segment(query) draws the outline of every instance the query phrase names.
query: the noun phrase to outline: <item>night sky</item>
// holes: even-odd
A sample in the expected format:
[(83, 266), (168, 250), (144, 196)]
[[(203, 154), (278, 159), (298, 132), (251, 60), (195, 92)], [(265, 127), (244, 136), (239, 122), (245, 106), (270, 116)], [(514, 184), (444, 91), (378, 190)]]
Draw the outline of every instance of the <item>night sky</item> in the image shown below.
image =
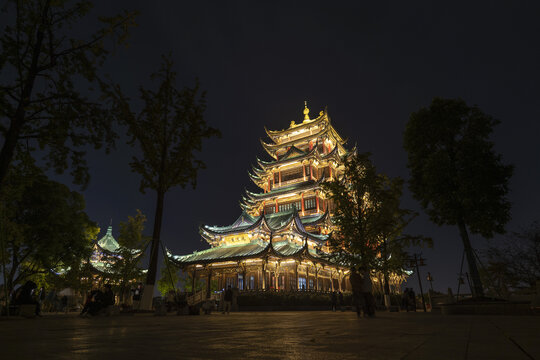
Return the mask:
[[(208, 107), (204, 118), (222, 131), (222, 138), (205, 141), (201, 156), (208, 168), (199, 173), (196, 190), (175, 188), (166, 195), (162, 240), (176, 255), (207, 247), (198, 234), (199, 224), (228, 225), (240, 214), (239, 200), (245, 188), (256, 191), (246, 172), (258, 157), (268, 159), (258, 140), (265, 137), (264, 127), (275, 130), (287, 128), (291, 120), (302, 121), (303, 100), (307, 100), (313, 117), (327, 105), (335, 128), (348, 140), (349, 149), (357, 144), (359, 152), (370, 152), (379, 172), (407, 179), (406, 154), (402, 146), (402, 135), (410, 113), (428, 105), (433, 97), (460, 97), (503, 122), (495, 130), (493, 138), (505, 162), (517, 166), (511, 183), (512, 219), (507, 230), (517, 230), (540, 218), (538, 185), (540, 181), (538, 137), (540, 133), (540, 36), (539, 5), (533, 2), (406, 2), (273, 2), (233, 1), (222, 2), (132, 1), (104, 2), (97, 5), (93, 15), (113, 14), (123, 9), (139, 10), (138, 27), (131, 32), (130, 48), (117, 48), (104, 68), (131, 98), (136, 98), (138, 85), (150, 86), (149, 75), (158, 69), (161, 55), (171, 52), (178, 72), (178, 86), (193, 85), (195, 77), (199, 77), (203, 88), (207, 90)], [(99, 151), (88, 154), (92, 179), (84, 193), (89, 216), (101, 226), (103, 234), (111, 218), (117, 236), (119, 223), (140, 208), (148, 217), (147, 234), (152, 232), (155, 197), (154, 192), (138, 193), (140, 175), (131, 173), (128, 163), (137, 151), (126, 145), (124, 135), (111, 155)], [(407, 189), (402, 204), (423, 214), (410, 225), (408, 232), (433, 237), (434, 249), (421, 249), (428, 265), (421, 270), (423, 279), (427, 270), (433, 274), (435, 290), (446, 291), (447, 287), (456, 288), (462, 247), (457, 227), (438, 227), (430, 223)], [(485, 247), (485, 239), (473, 236), (473, 247)], [(417, 278), (413, 275), (408, 285), (417, 288)]]

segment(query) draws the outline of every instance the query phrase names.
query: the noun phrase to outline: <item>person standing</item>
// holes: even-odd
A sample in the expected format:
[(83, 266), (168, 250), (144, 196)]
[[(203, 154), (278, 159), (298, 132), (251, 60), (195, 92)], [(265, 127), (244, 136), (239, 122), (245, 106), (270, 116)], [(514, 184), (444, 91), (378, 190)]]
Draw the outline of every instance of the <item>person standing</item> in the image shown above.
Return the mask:
[(362, 295), (361, 291), (362, 285), (362, 278), (358, 272), (357, 272), (355, 267), (351, 267), (349, 279), (351, 286), (353, 294), (353, 306), (356, 308), (357, 316), (359, 319), (361, 315), (362, 305)]
[(233, 297), (233, 292), (231, 286), (229, 285), (224, 295), (224, 304), (223, 313), (225, 313), (229, 314), (229, 313), (231, 309)]
[(331, 307), (333, 312), (335, 312), (337, 308), (337, 295), (335, 291), (333, 291), (331, 295)]
[(375, 316), (375, 303), (374, 298), (372, 294), (372, 283), (369, 269), (365, 268), (361, 268), (361, 294), (363, 302), (363, 306), (364, 316), (373, 317)]

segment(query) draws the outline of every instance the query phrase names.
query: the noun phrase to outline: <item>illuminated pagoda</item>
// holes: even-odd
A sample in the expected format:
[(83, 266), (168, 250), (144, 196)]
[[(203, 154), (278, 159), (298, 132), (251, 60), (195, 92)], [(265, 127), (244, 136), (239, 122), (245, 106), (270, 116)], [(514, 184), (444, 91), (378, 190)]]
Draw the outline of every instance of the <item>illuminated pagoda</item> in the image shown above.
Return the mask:
[(90, 260), (90, 263), (94, 269), (101, 273), (107, 274), (114, 260), (118, 256), (116, 253), (120, 247), (120, 246), (112, 234), (112, 226), (109, 226), (105, 235), (100, 239), (94, 243), (93, 250)]
[[(122, 259), (121, 252), (121, 247), (112, 234), (112, 226), (109, 226), (104, 236), (93, 244), (93, 251), (89, 261), (94, 271), (93, 278), (94, 282), (106, 281), (110, 280), (106, 277), (114, 274), (112, 272), (112, 267), (118, 259)], [(142, 255), (142, 250), (130, 249), (131, 253), (136, 257)], [(143, 270), (141, 271), (145, 272), (148, 270)], [(137, 279), (133, 279), (134, 282)]]
[(221, 227), (204, 225), (200, 227), (200, 235), (212, 247), (186, 255), (169, 255), (170, 259), (184, 270), (193, 273), (193, 279), (199, 278), (207, 281), (206, 292), (210, 296), (210, 282), (216, 279), (220, 290), (230, 285), (241, 290), (286, 290), (343, 291), (349, 289), (348, 270), (328, 261), (325, 256), (329, 251), (327, 239), (334, 226), (331, 221), (332, 203), (321, 190), (321, 183), (339, 176), (343, 171), (342, 157), (353, 154), (355, 150), (347, 151), (344, 146), (346, 141), (335, 130), (326, 110), (321, 112), (317, 118), (310, 119), (307, 103), (303, 112), (305, 117), (301, 123), (291, 122), (289, 128), (279, 131), (265, 130), (271, 142), (260, 142), (272, 159), (268, 161), (257, 159), (257, 166), (253, 166), (248, 176), (262, 190), (257, 193), (246, 191), (240, 204), (243, 211), (233, 224)]

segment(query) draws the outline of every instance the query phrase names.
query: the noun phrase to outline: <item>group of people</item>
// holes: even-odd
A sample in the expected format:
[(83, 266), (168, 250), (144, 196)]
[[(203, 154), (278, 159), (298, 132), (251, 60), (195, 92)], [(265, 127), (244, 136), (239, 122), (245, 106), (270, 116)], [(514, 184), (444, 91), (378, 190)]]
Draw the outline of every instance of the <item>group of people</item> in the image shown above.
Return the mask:
[(411, 288), (405, 288), (405, 289), (402, 295), (402, 299), (401, 308), (402, 310), (406, 310), (407, 312), (412, 311), (416, 311), (416, 296), (414, 290)]
[(81, 317), (95, 316), (108, 309), (115, 304), (115, 296), (111, 288), (111, 284), (105, 284), (103, 289), (96, 288), (91, 291), (88, 295), (84, 306), (80, 314)]

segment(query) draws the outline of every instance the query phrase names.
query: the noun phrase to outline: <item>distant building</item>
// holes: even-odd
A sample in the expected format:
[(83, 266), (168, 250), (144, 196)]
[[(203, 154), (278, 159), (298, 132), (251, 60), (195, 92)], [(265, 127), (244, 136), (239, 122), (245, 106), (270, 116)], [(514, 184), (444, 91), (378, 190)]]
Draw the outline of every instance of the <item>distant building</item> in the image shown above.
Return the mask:
[[(93, 283), (109, 282), (109, 278), (114, 276), (112, 267), (118, 259), (122, 259), (120, 252), (120, 246), (112, 234), (112, 226), (109, 226), (105, 235), (94, 243), (93, 247), (93, 251), (89, 262), (94, 271), (93, 278)], [(134, 255), (139, 256), (142, 254), (142, 250), (132, 249), (131, 251)], [(133, 279), (133, 282), (138, 279)]]

